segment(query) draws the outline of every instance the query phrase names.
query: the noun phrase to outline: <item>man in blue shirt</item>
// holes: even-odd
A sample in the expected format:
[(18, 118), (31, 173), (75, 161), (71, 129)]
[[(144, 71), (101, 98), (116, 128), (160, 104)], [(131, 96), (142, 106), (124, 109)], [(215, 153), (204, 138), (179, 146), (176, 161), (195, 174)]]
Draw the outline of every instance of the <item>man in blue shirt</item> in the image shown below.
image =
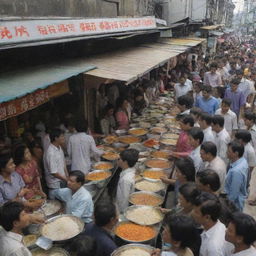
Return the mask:
[(244, 202), (247, 196), (247, 186), (248, 168), (248, 164), (245, 158), (243, 158), (244, 150), (244, 146), (236, 142), (231, 142), (228, 146), (227, 155), (230, 160), (231, 163), (226, 177), (225, 186), (225, 191), (229, 200), (233, 201), (236, 206), (242, 211), (244, 206)]
[(210, 115), (214, 115), (215, 111), (219, 108), (219, 103), (217, 99), (211, 95), (212, 91), (212, 87), (210, 86), (203, 86), (202, 92), (202, 96), (200, 96), (196, 99), (195, 106), (200, 108), (204, 112), (206, 112), (210, 114)]
[(57, 189), (53, 191), (53, 196), (62, 201), (66, 203), (66, 212), (67, 214), (71, 214), (82, 219), (85, 223), (89, 223), (92, 222), (92, 218), (94, 205), (93, 203), (91, 194), (83, 187), (85, 179), (85, 175), (80, 171), (71, 171), (68, 180), (68, 188)]
[(92, 237), (96, 240), (97, 246), (97, 254), (94, 256), (110, 256), (112, 253), (117, 247), (115, 243), (111, 234), (114, 227), (117, 224), (118, 220), (118, 215), (116, 207), (112, 202), (108, 201), (104, 201), (97, 204), (94, 211), (94, 223), (87, 224), (84, 234), (88, 236)]

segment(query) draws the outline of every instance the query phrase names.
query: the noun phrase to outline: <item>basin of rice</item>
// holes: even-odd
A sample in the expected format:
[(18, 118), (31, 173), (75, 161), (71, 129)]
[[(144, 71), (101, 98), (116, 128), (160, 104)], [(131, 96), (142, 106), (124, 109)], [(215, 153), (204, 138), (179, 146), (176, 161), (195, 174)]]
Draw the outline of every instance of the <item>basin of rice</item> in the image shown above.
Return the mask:
[(160, 181), (154, 182), (153, 182), (146, 180), (140, 180), (142, 181), (138, 181), (135, 185), (135, 188), (138, 190), (142, 191), (157, 192), (161, 190), (165, 189), (165, 187), (164, 183)]
[(128, 208), (127, 209), (125, 213), (125, 217), (129, 220), (137, 224), (142, 225), (153, 225), (158, 223), (162, 221), (163, 219), (163, 215), (160, 211), (160, 210), (150, 206), (132, 206)]
[(58, 241), (67, 240), (72, 238), (79, 234), (83, 229), (84, 223), (78, 218), (74, 216), (67, 216), (63, 215), (63, 216), (54, 217), (54, 218), (49, 220), (48, 223), (47, 223), (42, 226), (41, 233), (43, 236), (53, 241)]

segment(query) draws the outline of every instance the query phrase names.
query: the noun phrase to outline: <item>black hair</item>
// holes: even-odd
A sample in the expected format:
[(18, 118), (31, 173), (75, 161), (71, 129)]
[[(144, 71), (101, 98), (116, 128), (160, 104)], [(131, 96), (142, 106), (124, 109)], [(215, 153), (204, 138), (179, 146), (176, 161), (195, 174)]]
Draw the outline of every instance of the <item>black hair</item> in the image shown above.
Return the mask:
[(246, 111), (244, 114), (244, 118), (254, 122), (255, 124), (256, 120), (256, 114), (250, 111)]
[(195, 241), (196, 241), (198, 234), (195, 224), (192, 218), (192, 217), (184, 215), (168, 215), (166, 219), (166, 227), (167, 225), (170, 231), (171, 235), (171, 236), (174, 241), (180, 242), (180, 247), (184, 249), (187, 247), (189, 247), (193, 246)]
[(127, 149), (125, 150), (120, 153), (120, 157), (122, 160), (123, 161), (127, 161), (129, 167), (132, 167), (137, 163), (139, 155), (139, 151), (135, 149)]
[(77, 132), (87, 132), (88, 128), (88, 121), (85, 119), (83, 117), (81, 121), (81, 119), (77, 120), (76, 120), (75, 124), (75, 128)]
[(185, 184), (184, 184), (180, 186), (179, 191), (179, 192), (186, 200), (187, 201), (193, 204), (195, 203), (195, 201), (196, 197), (200, 195), (201, 191), (199, 190), (194, 182), (190, 182)]
[(226, 105), (230, 107), (232, 103), (231, 99), (227, 98), (225, 98), (223, 99), (221, 104)]
[(218, 198), (214, 195), (210, 193), (204, 192), (202, 192), (195, 200), (195, 205), (200, 207), (202, 215), (208, 215), (211, 217), (212, 221), (214, 221), (216, 222), (220, 216), (221, 212), (221, 205)]
[(187, 158), (181, 158), (176, 160), (174, 164), (175, 164), (176, 168), (178, 168), (178, 169), (181, 173), (183, 175), (186, 177), (187, 181), (195, 181), (195, 173), (196, 173), (194, 164), (193, 160), (189, 157), (185, 157)]
[(214, 115), (212, 118), (212, 123), (215, 125), (219, 125), (220, 127), (224, 127), (224, 123), (225, 121), (223, 116), (219, 115)]
[(245, 130), (238, 130), (235, 134), (235, 138), (239, 140), (240, 138), (243, 142), (248, 143), (250, 142), (252, 138), (251, 133), (247, 130), (243, 129)]
[(217, 155), (217, 149), (216, 145), (212, 142), (209, 141), (207, 142), (202, 143), (201, 148), (201, 150), (205, 151), (206, 154), (209, 153), (213, 156), (216, 157)]
[(203, 129), (201, 129), (198, 127), (194, 127), (189, 131), (189, 135), (195, 140), (199, 140), (199, 144), (201, 144), (202, 143), (204, 138), (204, 134), (202, 130)]
[(192, 108), (193, 104), (193, 98), (187, 95), (183, 95), (179, 97), (178, 96), (177, 102), (179, 105), (187, 107), (185, 108), (188, 109)]
[(63, 133), (63, 131), (62, 130), (58, 128), (53, 128), (55, 129), (52, 129), (49, 135), (51, 143), (52, 142), (54, 142), (56, 138), (59, 138)]
[(214, 192), (218, 191), (219, 190), (221, 185), (219, 176), (215, 171), (210, 169), (207, 169), (197, 173), (196, 176), (200, 182), (201, 184), (205, 185), (209, 185), (211, 190)]
[(116, 108), (117, 110), (122, 107), (123, 104), (126, 99), (127, 101), (127, 98), (125, 97), (118, 97), (116, 100)]
[(200, 114), (200, 119), (206, 122), (206, 124), (210, 126), (212, 122), (212, 116), (209, 114), (204, 112)]
[(114, 111), (114, 106), (111, 104), (107, 104), (104, 109), (103, 114), (105, 116), (107, 114), (109, 110), (113, 109)]
[(69, 174), (69, 176), (72, 176), (76, 177), (76, 182), (81, 183), (81, 185), (83, 185), (85, 181), (85, 176), (83, 172), (78, 170), (73, 170), (75, 171), (71, 171)]
[(236, 70), (236, 75), (243, 75), (244, 72), (240, 69), (238, 70)]
[(17, 165), (21, 164), (23, 162), (24, 158), (25, 151), (28, 147), (25, 145), (20, 145), (15, 149), (14, 154), (14, 163)]
[(244, 146), (241, 144), (235, 141), (233, 141), (229, 143), (228, 146), (229, 147), (231, 148), (234, 153), (237, 152), (240, 159), (243, 155), (244, 153)]
[(192, 114), (198, 117), (202, 112), (202, 109), (201, 109), (197, 107), (192, 107), (190, 110), (190, 114)]
[(206, 86), (203, 86), (202, 91), (204, 91), (208, 93), (211, 93), (212, 91), (212, 87), (208, 85), (204, 85)]
[(5, 168), (7, 164), (10, 160), (11, 158), (12, 160), (12, 158), (11, 154), (4, 154), (0, 155), (0, 172), (1, 174), (1, 170)]
[(230, 83), (232, 86), (232, 84), (239, 85), (240, 84), (240, 80), (237, 78), (233, 78)]
[(19, 202), (9, 201), (10, 202), (6, 202), (0, 209), (0, 225), (7, 231), (11, 231), (13, 228), (13, 222), (15, 221), (19, 221), (21, 212), (24, 210), (24, 206), (23, 204)]
[(117, 212), (116, 207), (114, 203), (110, 201), (100, 201), (100, 202), (96, 204), (94, 211), (95, 224), (100, 227), (107, 225), (111, 220), (111, 219), (116, 217), (117, 216)]
[(217, 87), (216, 88), (218, 93), (221, 99), (225, 98), (224, 97), (226, 88), (224, 87), (219, 86)]
[(234, 213), (239, 211), (233, 201), (231, 201), (227, 198), (220, 195), (219, 200), (221, 204), (221, 216), (220, 214), (219, 220), (227, 227), (231, 220), (232, 220), (232, 216)]
[(210, 65), (210, 68), (218, 68), (218, 64), (216, 62), (212, 62)]
[(239, 212), (237, 212), (233, 214), (231, 222), (232, 223), (235, 225), (236, 235), (244, 237), (243, 238), (243, 242), (247, 245), (249, 246), (253, 244), (256, 240), (256, 223), (255, 219), (251, 216), (247, 214)]
[(76, 236), (75, 240), (74, 238), (70, 246), (70, 250), (73, 254), (74, 252), (76, 256), (93, 256), (97, 255), (97, 245), (96, 241), (93, 237), (87, 236), (83, 234), (79, 234), (81, 235)]
[(182, 114), (181, 119), (180, 121), (185, 124), (189, 124), (192, 128), (194, 125), (194, 120), (192, 116), (190, 115), (183, 115)]

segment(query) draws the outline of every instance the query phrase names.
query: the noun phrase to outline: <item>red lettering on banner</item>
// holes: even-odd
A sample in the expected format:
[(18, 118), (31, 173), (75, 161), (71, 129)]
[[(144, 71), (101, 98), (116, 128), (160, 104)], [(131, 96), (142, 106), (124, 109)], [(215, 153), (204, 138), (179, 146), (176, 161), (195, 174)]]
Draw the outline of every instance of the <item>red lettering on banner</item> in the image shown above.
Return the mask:
[(28, 38), (30, 36), (28, 32), (26, 27), (22, 26), (18, 27), (15, 26), (15, 35), (18, 36), (23, 37), (21, 36), (26, 35)]
[(7, 38), (10, 39), (13, 37), (10, 31), (7, 27), (0, 27), (0, 31), (1, 39)]
[(53, 34), (57, 33), (57, 31), (54, 25), (48, 25), (47, 28), (48, 28), (48, 32), (51, 34)]
[(40, 34), (43, 35), (48, 35), (48, 31), (46, 26), (37, 26), (37, 28)]
[(96, 31), (97, 29), (96, 28), (96, 24), (94, 23), (80, 23), (80, 30), (83, 31)]
[(73, 32), (77, 31), (75, 29), (75, 25), (73, 24), (68, 24), (66, 25), (69, 31)]
[(68, 28), (67, 27), (65, 24), (59, 24), (58, 27), (58, 31), (61, 32), (69, 32)]

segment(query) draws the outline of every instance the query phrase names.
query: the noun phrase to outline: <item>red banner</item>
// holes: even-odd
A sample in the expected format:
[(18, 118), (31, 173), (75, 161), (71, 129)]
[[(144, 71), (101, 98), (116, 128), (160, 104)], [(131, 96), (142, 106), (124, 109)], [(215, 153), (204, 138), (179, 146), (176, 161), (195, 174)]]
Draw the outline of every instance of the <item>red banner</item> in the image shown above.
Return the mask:
[(58, 83), (51, 86), (45, 89), (40, 89), (23, 97), (7, 102), (3, 103), (0, 103), (0, 121), (2, 121), (15, 116), (19, 115), (35, 108), (45, 103), (50, 100), (50, 98), (56, 97), (62, 95), (66, 93), (68, 93), (69, 89), (67, 80), (62, 82)]

